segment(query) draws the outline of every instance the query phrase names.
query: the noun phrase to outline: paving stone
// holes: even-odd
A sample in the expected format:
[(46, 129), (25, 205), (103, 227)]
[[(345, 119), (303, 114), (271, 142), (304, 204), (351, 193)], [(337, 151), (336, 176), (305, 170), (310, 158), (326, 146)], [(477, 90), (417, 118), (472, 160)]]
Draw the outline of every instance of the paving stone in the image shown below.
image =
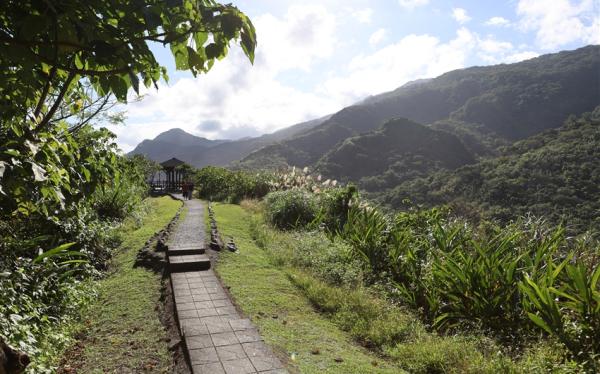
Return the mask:
[(229, 322), (233, 330), (236, 331), (254, 328), (250, 320), (248, 319), (236, 319), (229, 321)]
[(235, 331), (235, 334), (237, 338), (240, 343), (246, 343), (260, 341), (262, 340), (260, 335), (257, 330), (253, 329), (249, 329), (245, 330)]
[[(203, 283), (204, 282), (198, 281), (192, 280), (194, 281), (190, 281), (188, 284), (189, 289), (201, 288), (205, 288), (205, 287)], [(199, 279), (201, 279), (200, 277)]]
[(193, 368), (193, 373), (196, 374), (226, 374), (225, 370), (220, 362), (216, 363), (212, 363), (201, 365), (194, 365)]
[(220, 307), (233, 306), (233, 305), (229, 300), (223, 299), (219, 299), (221, 300), (217, 300), (213, 301), (214, 308), (215, 307)]
[(211, 316), (209, 317), (203, 317), (199, 319), (205, 324), (210, 323), (218, 323), (223, 322), (223, 319), (221, 317), (217, 316)]
[(192, 365), (202, 365), (206, 364), (219, 362), (219, 358), (216, 351), (215, 347), (207, 347), (209, 348), (193, 349), (189, 350), (190, 361), (192, 362)]
[(240, 318), (238, 314), (231, 314), (227, 315), (220, 315), (221, 320), (227, 322), (234, 320), (236, 320)]
[(272, 354), (266, 345), (262, 342), (250, 342), (248, 343), (243, 343), (242, 345), (246, 353), (250, 358), (255, 357), (266, 357), (272, 355)]
[(222, 307), (216, 308), (218, 315), (237, 315), (237, 313), (236, 309), (232, 306), (228, 306), (226, 307)]
[(211, 334), (212, 342), (215, 347), (219, 346), (223, 346), (235, 344), (239, 344), (240, 342), (238, 340), (237, 335), (232, 332), (225, 332), (223, 333), (219, 333)]
[(199, 335), (208, 334), (209, 332), (205, 324), (198, 319), (186, 319), (180, 321), (181, 327), (182, 335), (186, 337), (191, 336), (195, 336)]
[(274, 369), (276, 370), (271, 370), (261, 371), (258, 373), (263, 374), (288, 374), (288, 371), (284, 369)]
[(215, 308), (206, 308), (202, 309), (198, 309), (197, 311), (198, 317), (205, 317), (214, 316), (218, 316), (218, 312), (217, 311)]
[(191, 300), (199, 302), (202, 301), (209, 301), (214, 299), (208, 294), (198, 294), (190, 296)]
[(176, 307), (178, 314), (180, 311), (195, 310), (196, 308), (195, 303), (176, 303)]
[(283, 367), (281, 363), (277, 358), (272, 355), (268, 356), (262, 357), (250, 357), (250, 360), (257, 371), (262, 371), (277, 369), (281, 369)]
[(206, 290), (209, 294), (213, 294), (224, 293), (224, 290), (220, 287), (208, 287), (204, 286), (206, 287)]
[(175, 282), (177, 283), (173, 283), (173, 289), (174, 291), (181, 290), (189, 290), (190, 288), (189, 284), (186, 282)]
[(176, 295), (176, 302), (179, 303), (193, 303), (195, 300), (191, 297), (193, 296), (181, 296), (177, 297)]
[(194, 305), (196, 309), (203, 309), (210, 308), (214, 308), (215, 306), (213, 302), (209, 300), (205, 301), (203, 301), (195, 302)]
[(217, 346), (216, 349), (217, 353), (220, 360), (223, 361), (235, 360), (242, 359), (247, 357), (245, 352), (240, 344), (229, 344), (231, 345)]
[(256, 373), (256, 372), (252, 364), (248, 358), (241, 358), (243, 359), (224, 361), (223, 360), (222, 364), (227, 374), (243, 374)]
[(184, 296), (190, 296), (192, 295), (190, 290), (188, 289), (175, 289), (174, 292), (175, 297)]
[(224, 293), (211, 293), (209, 294), (210, 300), (228, 300), (228, 298), (226, 294)]
[(212, 347), (214, 346), (213, 342), (210, 335), (208, 334), (204, 334), (202, 335), (192, 336), (186, 337), (186, 344), (188, 349), (196, 349)]
[(232, 329), (228, 322), (215, 322), (213, 323), (206, 323), (206, 326), (211, 334), (226, 332), (228, 332), (232, 331)]
[(178, 316), (180, 320), (185, 319), (198, 317), (198, 314), (195, 308), (194, 309), (186, 310), (178, 310)]

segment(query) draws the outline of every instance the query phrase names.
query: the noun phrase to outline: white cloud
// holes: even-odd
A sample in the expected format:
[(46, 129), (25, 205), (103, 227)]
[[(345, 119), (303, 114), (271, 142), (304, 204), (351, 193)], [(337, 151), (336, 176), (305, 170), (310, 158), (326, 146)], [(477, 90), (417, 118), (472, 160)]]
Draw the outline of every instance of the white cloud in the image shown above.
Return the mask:
[(429, 0), (399, 0), (399, 4), (403, 7), (407, 9), (414, 9), (414, 8), (426, 5), (429, 3)]
[(285, 72), (301, 71), (311, 71), (316, 63), (330, 58), (337, 44), (335, 16), (322, 6), (292, 6), (284, 17), (278, 18), (269, 14), (253, 18), (259, 38), (254, 67), (249, 63), (239, 48), (232, 48), (228, 57), (216, 63), (210, 73), (196, 78), (181, 78), (170, 86), (162, 85), (158, 91), (150, 90), (142, 101), (130, 103), (127, 107), (128, 123), (126, 127), (110, 127), (118, 135), (119, 143), (126, 152), (131, 149), (144, 138), (151, 138), (168, 129), (178, 127), (194, 134), (211, 138), (239, 137), (274, 131), (292, 124), (327, 114), (339, 109), (339, 104), (331, 99), (311, 92), (306, 92), (280, 81), (278, 75)]
[(585, 0), (573, 3), (568, 0), (555, 0), (551, 1), (539, 0), (519, 0), (517, 7), (517, 15), (520, 16), (519, 25), (523, 31), (535, 31), (537, 44), (542, 48), (548, 50), (558, 48), (573, 42), (580, 42), (592, 44), (600, 44), (600, 15), (597, 2), (593, 0)]
[(536, 52), (532, 51), (522, 51), (524, 52), (519, 52), (511, 54), (507, 56), (506, 57), (503, 62), (508, 63), (514, 63), (534, 58), (539, 56), (540, 54)]
[(482, 60), (489, 64), (508, 63), (513, 63), (540, 56), (538, 52), (527, 50), (527, 45), (520, 45), (519, 47), (520, 51), (517, 51), (513, 44), (507, 41), (498, 40), (492, 36), (488, 36), (484, 38), (477, 37), (477, 56)]
[(463, 24), (471, 20), (471, 19), (470, 15), (469, 17), (466, 10), (462, 8), (454, 8), (452, 12), (452, 16), (459, 24)]
[(369, 43), (370, 45), (375, 46), (378, 44), (383, 41), (386, 36), (386, 30), (382, 28), (380, 28), (371, 35), (369, 39)]
[(356, 10), (352, 11), (352, 15), (359, 23), (366, 24), (370, 24), (372, 19), (373, 11), (374, 10), (370, 8), (366, 8), (364, 9)]
[(338, 102), (347, 105), (370, 95), (392, 90), (411, 80), (428, 77), (433, 77), (453, 69), (464, 67), (467, 56), (476, 47), (477, 41), (476, 36), (464, 27), (457, 31), (456, 37), (447, 43), (442, 43), (438, 38), (428, 35), (408, 35), (397, 42), (386, 46), (368, 55), (360, 55), (352, 59), (348, 65), (340, 72), (332, 76), (319, 87), (319, 91), (326, 97), (334, 98)]
[(335, 16), (322, 6), (316, 5), (308, 5), (304, 6), (294, 5), (289, 8), (287, 13), (282, 19), (269, 14), (254, 18), (253, 22), (257, 29), (258, 40), (257, 59), (263, 59), (259, 63), (267, 64), (269, 68), (280, 71), (297, 68), (308, 71), (315, 60), (330, 57), (333, 52), (337, 41), (335, 36), (336, 22)]
[(486, 21), (485, 24), (489, 26), (506, 26), (510, 25), (510, 21), (504, 18), (499, 16), (495, 16)]

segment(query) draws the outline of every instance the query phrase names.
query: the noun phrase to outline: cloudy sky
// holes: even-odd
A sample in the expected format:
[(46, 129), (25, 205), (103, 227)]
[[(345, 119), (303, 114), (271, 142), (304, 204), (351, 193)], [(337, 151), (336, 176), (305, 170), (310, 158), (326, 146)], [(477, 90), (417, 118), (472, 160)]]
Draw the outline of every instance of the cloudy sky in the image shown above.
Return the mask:
[(300, 122), (332, 113), (367, 96), (391, 90), (411, 80), (437, 76), (447, 71), (468, 66), (515, 62), (560, 50), (573, 49), (589, 44), (600, 44), (600, 0), (459, 0), (453, 1), (424, 0), (230, 0), (250, 16), (257, 30), (258, 44), (255, 63), (251, 65), (238, 48), (232, 48), (230, 55), (216, 64), (209, 74), (194, 78), (189, 72), (175, 72), (173, 60), (166, 48), (154, 48), (160, 62), (169, 68), (170, 82), (146, 93), (142, 101), (127, 104), (127, 125), (109, 128), (118, 135), (118, 144), (127, 152), (144, 139), (151, 138), (171, 128), (178, 127), (194, 134), (212, 139), (223, 138), (232, 139), (263, 134)]

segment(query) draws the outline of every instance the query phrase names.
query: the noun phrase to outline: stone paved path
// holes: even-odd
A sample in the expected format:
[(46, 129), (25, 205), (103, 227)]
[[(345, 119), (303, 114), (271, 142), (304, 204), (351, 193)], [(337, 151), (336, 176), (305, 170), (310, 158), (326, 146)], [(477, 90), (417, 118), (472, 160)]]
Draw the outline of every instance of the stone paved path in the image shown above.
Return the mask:
[[(209, 374), (267, 373), (272, 374), (287, 373), (280, 361), (265, 344), (251, 321), (240, 316), (227, 294), (222, 288), (213, 270), (179, 271), (172, 269), (171, 274), (176, 310), (182, 336), (185, 341), (194, 374)], [(184, 201), (188, 211), (185, 219), (179, 222), (170, 239), (169, 247), (170, 259), (176, 249), (200, 249), (203, 254), (205, 246), (204, 211), (202, 203), (197, 200)], [(187, 256), (200, 256), (197, 254), (191, 254)]]

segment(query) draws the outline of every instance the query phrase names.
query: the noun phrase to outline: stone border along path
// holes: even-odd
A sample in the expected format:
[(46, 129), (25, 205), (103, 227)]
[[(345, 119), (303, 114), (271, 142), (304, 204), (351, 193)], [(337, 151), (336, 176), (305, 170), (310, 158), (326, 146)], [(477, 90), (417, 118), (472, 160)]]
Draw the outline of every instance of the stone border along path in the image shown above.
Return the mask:
[(274, 374), (287, 373), (281, 362), (264, 343), (257, 330), (250, 320), (242, 318), (210, 267), (210, 260), (205, 252), (204, 208), (202, 202), (195, 200), (188, 200), (183, 202), (188, 210), (184, 219), (180, 221), (171, 235), (167, 251), (176, 312), (181, 334), (191, 363), (193, 374), (222, 374), (263, 373)]

